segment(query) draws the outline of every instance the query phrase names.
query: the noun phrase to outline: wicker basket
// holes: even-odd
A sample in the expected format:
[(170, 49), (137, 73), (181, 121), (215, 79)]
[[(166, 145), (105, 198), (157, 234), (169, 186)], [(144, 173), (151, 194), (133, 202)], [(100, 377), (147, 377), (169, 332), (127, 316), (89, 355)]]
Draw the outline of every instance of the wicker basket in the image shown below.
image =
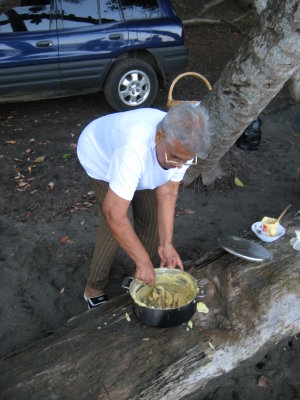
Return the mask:
[[(172, 97), (174, 87), (177, 82), (182, 78), (186, 76), (192, 76), (201, 79), (205, 84), (209, 92), (212, 88), (208, 80), (202, 75), (196, 72), (186, 72), (177, 76), (173, 81), (170, 87), (168, 95), (167, 107), (170, 108), (174, 106), (178, 105), (184, 102), (183, 100), (174, 100)], [(194, 104), (198, 102), (198, 100), (191, 100), (190, 103)]]

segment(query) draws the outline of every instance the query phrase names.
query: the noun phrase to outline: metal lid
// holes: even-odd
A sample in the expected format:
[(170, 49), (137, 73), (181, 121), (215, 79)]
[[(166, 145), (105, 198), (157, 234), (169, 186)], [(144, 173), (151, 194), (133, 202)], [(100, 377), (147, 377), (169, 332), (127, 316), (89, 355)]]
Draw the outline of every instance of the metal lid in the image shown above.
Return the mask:
[(219, 238), (219, 243), (220, 247), (232, 254), (250, 261), (254, 261), (258, 262), (270, 260), (274, 257), (271, 252), (270, 252), (262, 246), (257, 243), (250, 240), (230, 235), (225, 235)]

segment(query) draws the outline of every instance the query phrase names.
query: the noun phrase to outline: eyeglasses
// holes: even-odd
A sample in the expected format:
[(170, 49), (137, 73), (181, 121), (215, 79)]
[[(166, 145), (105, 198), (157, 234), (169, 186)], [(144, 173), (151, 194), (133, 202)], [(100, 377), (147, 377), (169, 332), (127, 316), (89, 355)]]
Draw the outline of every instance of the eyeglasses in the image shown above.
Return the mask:
[(184, 166), (196, 165), (198, 161), (198, 158), (196, 153), (195, 156), (192, 161), (193, 162), (184, 162), (184, 161), (179, 159), (173, 160), (169, 160), (167, 155), (166, 146), (166, 142), (165, 145), (165, 162), (170, 164), (177, 165), (186, 165)]

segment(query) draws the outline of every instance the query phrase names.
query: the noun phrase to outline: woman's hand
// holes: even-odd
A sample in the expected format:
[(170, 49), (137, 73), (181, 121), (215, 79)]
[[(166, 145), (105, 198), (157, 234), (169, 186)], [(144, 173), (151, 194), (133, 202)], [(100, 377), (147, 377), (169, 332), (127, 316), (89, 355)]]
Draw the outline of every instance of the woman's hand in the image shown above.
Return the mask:
[(160, 265), (160, 267), (166, 267), (172, 269), (172, 268), (176, 268), (177, 266), (182, 270), (184, 269), (183, 266), (181, 259), (179, 255), (171, 243), (167, 245), (160, 245), (158, 248), (158, 252), (161, 260)]
[(141, 266), (140, 267), (136, 266), (135, 279), (137, 279), (143, 282), (148, 285), (153, 286), (155, 285), (156, 279), (156, 275), (153, 267), (151, 262), (144, 264)]

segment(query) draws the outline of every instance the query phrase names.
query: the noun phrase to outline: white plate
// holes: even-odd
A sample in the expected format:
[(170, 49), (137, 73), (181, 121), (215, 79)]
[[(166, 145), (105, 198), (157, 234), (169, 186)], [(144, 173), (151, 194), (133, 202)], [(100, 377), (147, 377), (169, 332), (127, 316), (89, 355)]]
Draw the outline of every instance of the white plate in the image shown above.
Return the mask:
[(263, 225), (261, 221), (259, 221), (254, 223), (253, 223), (251, 227), (252, 230), (258, 238), (265, 242), (272, 242), (278, 239), (285, 234), (285, 229), (280, 223), (278, 226), (277, 236), (268, 236), (263, 230), (262, 225)]

